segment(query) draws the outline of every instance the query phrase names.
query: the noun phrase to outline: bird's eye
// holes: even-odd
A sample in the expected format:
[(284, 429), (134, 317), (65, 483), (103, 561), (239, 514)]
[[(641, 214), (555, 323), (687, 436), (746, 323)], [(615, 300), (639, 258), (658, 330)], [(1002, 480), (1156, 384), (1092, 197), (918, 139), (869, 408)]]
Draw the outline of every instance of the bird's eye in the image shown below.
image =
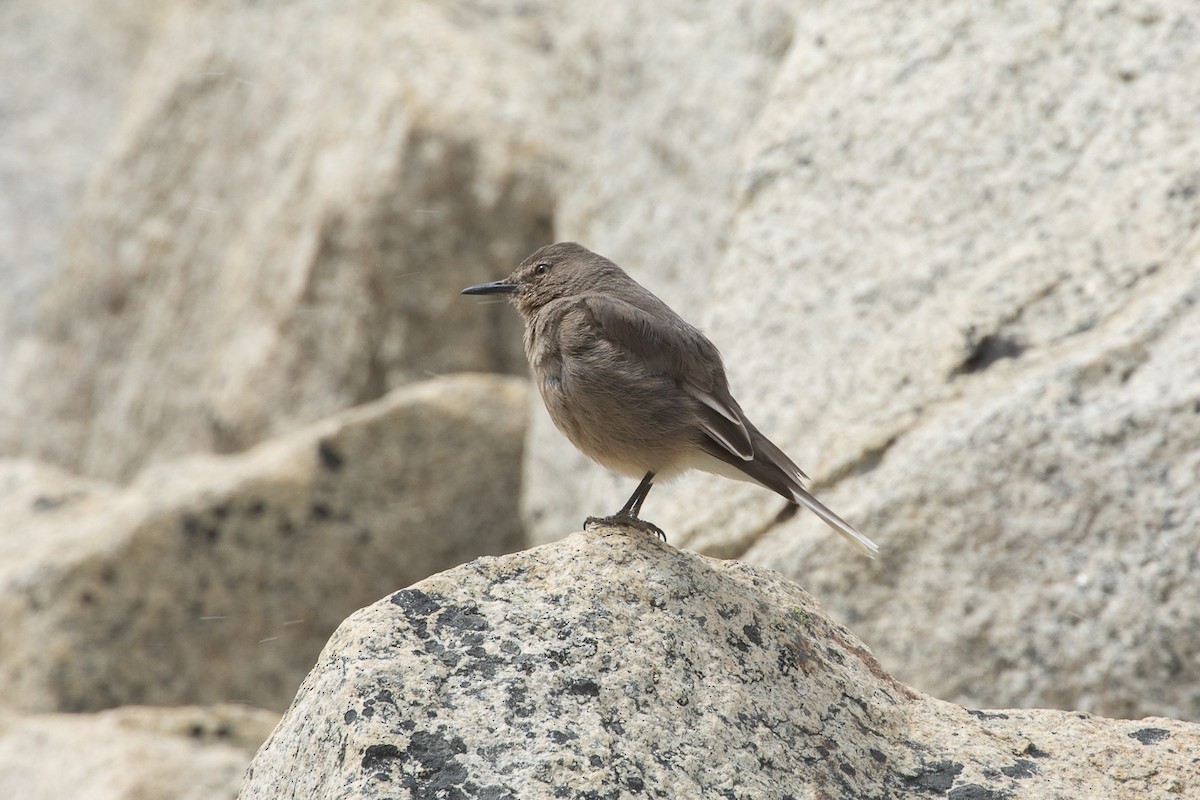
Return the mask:
[(541, 275), (545, 274), (548, 270), (550, 265), (546, 263), (540, 263), (535, 266), (533, 271), (535, 275)]

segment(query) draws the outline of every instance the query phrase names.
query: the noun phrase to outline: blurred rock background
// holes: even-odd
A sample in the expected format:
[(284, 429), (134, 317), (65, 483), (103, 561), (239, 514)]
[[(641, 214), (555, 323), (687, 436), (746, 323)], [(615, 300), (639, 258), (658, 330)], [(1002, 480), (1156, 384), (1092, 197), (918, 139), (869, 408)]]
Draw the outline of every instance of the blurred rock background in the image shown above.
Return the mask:
[[(866, 563), (808, 514), (777, 521), (782, 501), (762, 489), (694, 475), (655, 490), (644, 511), (682, 547), (770, 566), (797, 580), (865, 640), (896, 678), (943, 699), (974, 706), (1056, 707), (1122, 717), (1200, 718), (1200, 237), (1200, 20), (1176, 3), (752, 2), (578, 4), (517, 0), (265, 4), (234, 0), (155, 3), (9, 0), (0, 6), (0, 621), (0, 699), (22, 731), (44, 712), (91, 712), (143, 703), (172, 720), (178, 706), (232, 702), (281, 711), (339, 619), (391, 590), (463, 560), (560, 537), (619, 505), (633, 487), (584, 460), (555, 432), (525, 381), (518, 322), (508, 307), (458, 297), (459, 287), (501, 276), (537, 245), (571, 238), (611, 257), (708, 333), (723, 351), (734, 390), (752, 419), (816, 479), (816, 493), (882, 545), (882, 559)], [(20, 797), (61, 796), (61, 784), (25, 784)], [(75, 735), (100, 738), (113, 719), (97, 717)]]

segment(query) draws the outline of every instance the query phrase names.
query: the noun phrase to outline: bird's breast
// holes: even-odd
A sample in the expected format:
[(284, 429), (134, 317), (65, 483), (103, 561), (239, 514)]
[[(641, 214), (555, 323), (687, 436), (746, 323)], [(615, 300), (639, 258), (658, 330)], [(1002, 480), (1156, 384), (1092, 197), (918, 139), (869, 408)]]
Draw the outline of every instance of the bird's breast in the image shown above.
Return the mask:
[(636, 365), (614, 365), (605, 359), (573, 357), (565, 353), (553, 358), (543, 358), (534, 366), (538, 387), (548, 413), (558, 429), (583, 453), (612, 471), (638, 477), (651, 470), (662, 473), (673, 472), (694, 448), (698, 433), (694, 403), (673, 381), (637, 371)]

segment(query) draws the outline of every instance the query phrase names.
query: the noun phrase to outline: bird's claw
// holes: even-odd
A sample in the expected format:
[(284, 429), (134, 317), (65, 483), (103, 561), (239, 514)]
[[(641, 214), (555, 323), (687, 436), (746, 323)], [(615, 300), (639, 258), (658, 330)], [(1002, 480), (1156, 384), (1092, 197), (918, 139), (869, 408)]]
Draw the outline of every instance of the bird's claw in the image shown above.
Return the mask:
[(622, 514), (618, 513), (607, 517), (589, 517), (584, 521), (585, 528), (595, 525), (618, 525), (633, 528), (645, 533), (652, 533), (665, 543), (667, 538), (664, 532), (656, 525), (629, 514)]

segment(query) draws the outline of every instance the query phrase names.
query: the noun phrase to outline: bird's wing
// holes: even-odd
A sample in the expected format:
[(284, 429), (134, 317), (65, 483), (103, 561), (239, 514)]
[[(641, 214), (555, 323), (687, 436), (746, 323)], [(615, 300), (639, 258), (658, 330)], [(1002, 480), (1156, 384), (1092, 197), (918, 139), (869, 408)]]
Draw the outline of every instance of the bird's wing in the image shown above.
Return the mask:
[(597, 293), (583, 296), (581, 303), (605, 337), (643, 362), (651, 371), (674, 378), (680, 386), (702, 404), (699, 415), (703, 429), (715, 442), (742, 460), (749, 461), (756, 455), (743, 411), (730, 393), (719, 351), (704, 335), (651, 295), (639, 299), (656, 306), (649, 310), (609, 295)]

